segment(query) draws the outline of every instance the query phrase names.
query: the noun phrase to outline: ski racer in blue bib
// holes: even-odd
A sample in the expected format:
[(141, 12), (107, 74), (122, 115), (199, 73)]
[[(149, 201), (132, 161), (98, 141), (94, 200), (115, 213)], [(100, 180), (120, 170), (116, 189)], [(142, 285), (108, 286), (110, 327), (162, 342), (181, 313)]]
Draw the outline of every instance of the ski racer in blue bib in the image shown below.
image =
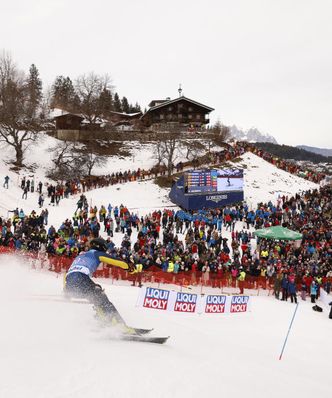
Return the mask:
[(94, 304), (97, 314), (100, 318), (102, 317), (113, 324), (118, 323), (125, 325), (125, 323), (115, 307), (109, 300), (102, 287), (94, 282), (91, 278), (101, 262), (105, 263), (109, 265), (119, 267), (130, 272), (134, 272), (135, 269), (134, 264), (124, 262), (120, 260), (116, 260), (106, 253), (107, 249), (107, 244), (105, 240), (101, 238), (95, 238), (90, 241), (90, 247), (89, 251), (81, 253), (78, 257), (76, 257), (68, 271), (65, 278), (65, 294), (70, 297), (87, 298), (90, 302)]

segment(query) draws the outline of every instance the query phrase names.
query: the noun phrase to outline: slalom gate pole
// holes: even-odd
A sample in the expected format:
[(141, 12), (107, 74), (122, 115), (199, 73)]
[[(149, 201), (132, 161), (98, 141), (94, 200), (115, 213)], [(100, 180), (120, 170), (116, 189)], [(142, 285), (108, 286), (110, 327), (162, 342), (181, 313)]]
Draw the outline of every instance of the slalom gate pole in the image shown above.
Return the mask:
[(297, 311), (299, 303), (298, 304), (297, 302), (296, 307), (293, 314), (292, 320), (291, 320), (289, 328), (284, 342), (281, 353), (280, 352), (279, 360), (281, 360), (287, 341), (290, 331), (291, 328)]

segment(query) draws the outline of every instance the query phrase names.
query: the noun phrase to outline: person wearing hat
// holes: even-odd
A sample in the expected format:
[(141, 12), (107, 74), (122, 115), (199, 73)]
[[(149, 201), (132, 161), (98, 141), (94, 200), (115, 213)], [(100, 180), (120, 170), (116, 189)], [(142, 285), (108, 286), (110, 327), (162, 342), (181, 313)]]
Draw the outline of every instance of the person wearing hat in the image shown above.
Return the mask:
[(67, 296), (72, 297), (87, 298), (90, 302), (94, 304), (97, 314), (100, 318), (111, 324), (120, 324), (126, 326), (124, 321), (115, 307), (109, 300), (102, 287), (94, 282), (91, 278), (101, 262), (111, 266), (118, 267), (131, 272), (135, 271), (134, 264), (115, 259), (106, 253), (107, 249), (107, 242), (101, 238), (95, 238), (90, 241), (90, 246), (88, 251), (83, 252), (75, 258), (65, 277), (65, 284), (64, 291)]

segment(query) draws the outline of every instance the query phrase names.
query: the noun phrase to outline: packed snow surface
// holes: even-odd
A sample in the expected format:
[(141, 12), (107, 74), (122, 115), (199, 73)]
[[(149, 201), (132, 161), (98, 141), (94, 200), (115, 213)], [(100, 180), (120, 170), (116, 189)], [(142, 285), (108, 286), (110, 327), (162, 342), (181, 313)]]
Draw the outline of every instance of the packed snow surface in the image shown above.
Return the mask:
[[(0, 292), (0, 398), (56, 398), (187, 397), (212, 397), (229, 396), (262, 397), (299, 396), (303, 398), (315, 396), (328, 396), (331, 388), (330, 371), (332, 321), (327, 318), (327, 309), (321, 314), (313, 312), (309, 302), (301, 302), (288, 341), (283, 359), (279, 362), (279, 356), (295, 307), (289, 303), (280, 302), (266, 295), (255, 297), (251, 312), (247, 314), (219, 315), (180, 314), (136, 308), (136, 301), (140, 290), (125, 283), (112, 285), (111, 280), (98, 280), (106, 289), (107, 294), (130, 325), (138, 327), (154, 328), (154, 335), (172, 336), (164, 346), (121, 341), (115, 332), (108, 329), (101, 329), (94, 318), (91, 305), (61, 302), (62, 277), (44, 270), (33, 270), (22, 258), (2, 255), (0, 259), (0, 277), (2, 281)], [(317, 185), (282, 171), (251, 153), (246, 153), (236, 165), (245, 168), (245, 198), (253, 208), (259, 201), (276, 200), (278, 194), (292, 195), (297, 192), (317, 187)], [(141, 215), (173, 205), (168, 198), (169, 190), (159, 188), (150, 181), (121, 184), (86, 192), (90, 205), (124, 205)], [(44, 173), (50, 162), (47, 150), (53, 139), (48, 137), (41, 143), (37, 152), (31, 148), (30, 162), (39, 162), (35, 172), (26, 172), (19, 176), (9, 171), (4, 161), (8, 155), (4, 150), (1, 154), (1, 179), (7, 174), (11, 177), (8, 191), (0, 185), (0, 216), (11, 216), (10, 210), (22, 207), (27, 214), (33, 209), (38, 211), (38, 193), (28, 194), (28, 200), (21, 199), (20, 179), (24, 175), (45, 181)], [(46, 198), (45, 203), (49, 210), (49, 224), (57, 227), (74, 213), (78, 196), (60, 201), (59, 207), (50, 206)], [(151, 167), (151, 148), (146, 147), (146, 151), (138, 149), (139, 166), (133, 158), (117, 160), (108, 172), (140, 167)], [(115, 234), (114, 240), (117, 245), (121, 242), (122, 234)]]
[(131, 326), (154, 328), (153, 335), (171, 335), (166, 345), (162, 345), (121, 341), (112, 330), (100, 327), (94, 318), (90, 304), (67, 303), (59, 300), (62, 289), (62, 278), (46, 271), (33, 270), (14, 257), (6, 256), (1, 258), (0, 277), (3, 282), (0, 291), (0, 317), (1, 321), (0, 344), (0, 396), (7, 398), (44, 398), (75, 397), (79, 398), (132, 397), (215, 397), (226, 396), (264, 397), (297, 396), (306, 397), (331, 395), (330, 368), (332, 323), (325, 312), (317, 313), (312, 310), (309, 302), (301, 302), (281, 361), (279, 356), (295, 308), (294, 304), (277, 301), (271, 297), (263, 296), (254, 297), (252, 312), (245, 314), (179, 314), (135, 307), (140, 288), (123, 285), (111, 285), (111, 281), (101, 281), (108, 295)]

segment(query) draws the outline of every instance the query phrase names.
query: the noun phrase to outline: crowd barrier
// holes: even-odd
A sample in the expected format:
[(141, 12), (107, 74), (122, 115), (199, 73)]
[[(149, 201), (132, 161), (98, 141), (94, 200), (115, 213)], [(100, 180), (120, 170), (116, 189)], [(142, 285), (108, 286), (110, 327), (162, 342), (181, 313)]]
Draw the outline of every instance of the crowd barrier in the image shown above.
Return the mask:
[[(96, 278), (108, 278), (114, 281), (125, 280), (140, 285), (143, 283), (150, 283), (159, 285), (168, 284), (176, 285), (189, 288), (193, 286), (203, 287), (210, 287), (218, 289), (222, 292), (230, 289), (234, 292), (243, 289), (256, 290), (258, 295), (260, 290), (265, 290), (269, 296), (273, 291), (273, 278), (247, 275), (245, 281), (241, 282), (239, 281), (229, 273), (218, 274), (216, 273), (205, 273), (198, 271), (194, 272), (190, 271), (175, 273), (161, 271), (158, 267), (152, 266), (147, 270), (140, 273), (131, 274), (121, 268), (111, 267), (104, 264), (92, 275)], [(66, 256), (50, 255), (44, 252), (33, 252), (21, 250), (17, 250), (2, 246), (0, 246), (0, 254), (12, 254), (16, 255), (29, 265), (33, 269), (45, 269), (59, 274), (64, 273), (69, 269), (74, 259)], [(297, 286), (299, 292), (301, 289), (301, 281), (298, 281)], [(325, 276), (322, 283), (326, 282)]]
[[(114, 267), (110, 267), (104, 264), (92, 275), (96, 278), (110, 278), (115, 281), (124, 280), (139, 284), (144, 283), (152, 283), (160, 285), (165, 284), (171, 284), (186, 287), (196, 286), (217, 288), (221, 290), (228, 288), (239, 289), (239, 281), (234, 277), (225, 273), (221, 275), (213, 273), (206, 274), (199, 271), (194, 272), (190, 271), (176, 273), (164, 272), (154, 265), (144, 272), (131, 274), (122, 269)], [(50, 255), (46, 253), (17, 250), (2, 246), (0, 246), (0, 254), (15, 254), (25, 262), (33, 269), (45, 269), (59, 274), (68, 271), (74, 259), (66, 256)], [(272, 282), (268, 278), (262, 277), (255, 277), (248, 275), (243, 283), (243, 289), (253, 289), (257, 290), (262, 289), (270, 291), (273, 287)]]

